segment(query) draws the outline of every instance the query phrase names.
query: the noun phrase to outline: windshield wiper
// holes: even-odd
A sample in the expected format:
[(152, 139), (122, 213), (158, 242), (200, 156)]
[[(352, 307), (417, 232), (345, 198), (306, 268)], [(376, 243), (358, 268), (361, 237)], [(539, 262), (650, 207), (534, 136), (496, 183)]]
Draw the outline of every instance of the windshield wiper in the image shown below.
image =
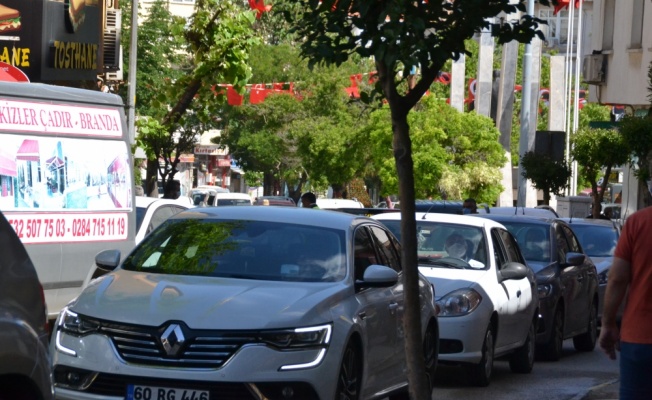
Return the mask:
[(443, 258), (423, 257), (419, 257), (417, 261), (421, 264), (425, 264), (444, 267), (448, 268), (461, 269), (465, 269), (468, 264), (464, 261), (460, 259), (456, 259), (448, 257)]

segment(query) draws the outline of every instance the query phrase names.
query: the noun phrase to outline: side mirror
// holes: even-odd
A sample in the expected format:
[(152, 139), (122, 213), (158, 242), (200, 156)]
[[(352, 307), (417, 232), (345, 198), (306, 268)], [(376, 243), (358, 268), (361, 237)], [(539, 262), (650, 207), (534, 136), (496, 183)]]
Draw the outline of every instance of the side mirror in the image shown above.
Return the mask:
[(119, 250), (105, 250), (95, 255), (95, 262), (97, 267), (105, 271), (113, 271), (118, 266), (120, 262), (121, 254)]
[(529, 273), (529, 267), (519, 263), (509, 262), (505, 268), (501, 269), (499, 273), (502, 278), (501, 282), (502, 281), (507, 280), (519, 280), (527, 277)]
[(398, 273), (394, 270), (388, 267), (380, 265), (370, 265), (365, 270), (362, 281), (357, 281), (355, 284), (356, 288), (377, 287), (389, 287), (395, 285), (398, 281)]
[(566, 254), (566, 258), (563, 267), (574, 266), (576, 266), (581, 265), (584, 261), (586, 256), (584, 254), (580, 253), (572, 252), (570, 252)]

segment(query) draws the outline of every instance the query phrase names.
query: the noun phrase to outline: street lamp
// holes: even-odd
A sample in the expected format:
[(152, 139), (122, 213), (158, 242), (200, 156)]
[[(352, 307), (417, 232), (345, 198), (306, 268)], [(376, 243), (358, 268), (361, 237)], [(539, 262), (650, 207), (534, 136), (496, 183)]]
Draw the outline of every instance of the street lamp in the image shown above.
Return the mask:
[(135, 144), (135, 111), (136, 89), (137, 50), (138, 18), (138, 0), (132, 0), (132, 6), (131, 29), (128, 75), (128, 97), (127, 101), (128, 113), (128, 127), (130, 143)]

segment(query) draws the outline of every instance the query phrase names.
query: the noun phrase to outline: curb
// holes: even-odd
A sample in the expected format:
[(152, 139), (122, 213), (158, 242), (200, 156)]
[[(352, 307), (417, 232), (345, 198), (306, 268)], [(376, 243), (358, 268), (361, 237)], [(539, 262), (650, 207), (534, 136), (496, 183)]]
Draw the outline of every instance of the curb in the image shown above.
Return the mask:
[[(619, 379), (614, 379), (595, 386), (587, 390), (586, 392), (578, 394), (570, 400), (617, 400), (619, 397)], [(613, 386), (612, 389), (608, 387)], [(602, 392), (599, 394), (596, 392)]]

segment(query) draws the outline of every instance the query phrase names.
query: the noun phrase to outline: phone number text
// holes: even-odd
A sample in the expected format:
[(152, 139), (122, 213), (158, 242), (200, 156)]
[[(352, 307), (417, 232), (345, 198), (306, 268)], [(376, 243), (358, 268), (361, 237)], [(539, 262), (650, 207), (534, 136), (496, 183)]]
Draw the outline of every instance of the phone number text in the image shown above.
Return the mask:
[(94, 241), (125, 240), (128, 235), (128, 214), (124, 213), (88, 214), (69, 214), (11, 214), (6, 217), (23, 243), (40, 243)]

